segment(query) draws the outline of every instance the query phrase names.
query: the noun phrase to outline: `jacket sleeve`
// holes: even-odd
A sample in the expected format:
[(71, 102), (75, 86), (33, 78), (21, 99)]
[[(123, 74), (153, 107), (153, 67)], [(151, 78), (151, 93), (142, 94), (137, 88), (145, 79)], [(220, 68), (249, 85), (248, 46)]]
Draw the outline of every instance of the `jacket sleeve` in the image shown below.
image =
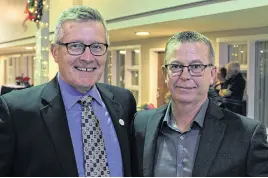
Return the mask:
[(265, 126), (261, 123), (259, 123), (255, 129), (251, 139), (251, 142), (248, 153), (247, 166), (247, 176), (259, 177), (262, 176), (267, 177), (268, 175), (268, 146), (267, 135)]
[(10, 176), (13, 162), (14, 158), (14, 144), (15, 146), (13, 127), (9, 110), (7, 104), (2, 96), (0, 96), (0, 175), (1, 177)]

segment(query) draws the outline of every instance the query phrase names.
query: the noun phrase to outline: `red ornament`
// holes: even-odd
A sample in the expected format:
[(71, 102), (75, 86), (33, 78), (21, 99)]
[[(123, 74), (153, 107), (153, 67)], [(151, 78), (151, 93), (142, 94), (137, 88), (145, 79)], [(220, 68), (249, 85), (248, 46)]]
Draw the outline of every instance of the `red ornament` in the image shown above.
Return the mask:
[(33, 21), (37, 23), (39, 23), (39, 22), (41, 19), (43, 7), (43, 0), (28, 0), (26, 4), (26, 7), (24, 12), (27, 16), (25, 18), (23, 22), (23, 27), (25, 31), (26, 31), (28, 27), (27, 28), (26, 22), (29, 20)]
[(30, 82), (28, 81), (32, 78), (26, 77), (25, 77), (21, 79), (25, 82)]

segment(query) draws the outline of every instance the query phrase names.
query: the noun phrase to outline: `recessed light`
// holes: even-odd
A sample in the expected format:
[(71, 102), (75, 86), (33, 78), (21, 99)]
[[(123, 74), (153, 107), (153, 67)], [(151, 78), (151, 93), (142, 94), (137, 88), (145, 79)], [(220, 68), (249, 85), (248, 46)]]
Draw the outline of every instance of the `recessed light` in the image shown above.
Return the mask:
[(145, 36), (151, 34), (148, 32), (137, 32), (134, 34), (141, 36)]
[(25, 47), (26, 50), (32, 50), (34, 48), (32, 47)]
[(126, 55), (126, 51), (124, 51), (120, 50), (119, 53), (124, 55), (125, 53)]

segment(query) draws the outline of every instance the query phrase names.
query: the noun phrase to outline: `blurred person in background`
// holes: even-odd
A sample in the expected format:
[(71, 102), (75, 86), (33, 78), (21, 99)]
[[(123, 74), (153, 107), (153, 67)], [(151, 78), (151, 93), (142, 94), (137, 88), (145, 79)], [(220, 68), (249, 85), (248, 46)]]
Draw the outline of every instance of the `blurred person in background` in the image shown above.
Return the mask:
[(245, 87), (246, 82), (240, 71), (240, 65), (238, 61), (232, 61), (228, 63), (226, 67), (227, 71), (227, 77), (226, 75), (227, 80), (225, 82), (226, 88), (224, 88), (219, 91), (219, 95), (225, 98), (231, 99), (239, 101), (242, 101), (244, 93)]
[(224, 84), (224, 87), (219, 91), (219, 95), (224, 98), (224, 102), (227, 108), (232, 111), (239, 114), (244, 115), (246, 115), (246, 104), (243, 100), (244, 93), (246, 82), (240, 71), (240, 65), (238, 61), (231, 61), (226, 65), (227, 73), (226, 80)]
[(227, 69), (224, 67), (220, 67), (217, 71), (216, 79), (217, 79), (216, 83), (214, 87), (217, 92), (218, 94), (220, 90), (225, 88), (226, 87), (225, 84), (227, 73)]

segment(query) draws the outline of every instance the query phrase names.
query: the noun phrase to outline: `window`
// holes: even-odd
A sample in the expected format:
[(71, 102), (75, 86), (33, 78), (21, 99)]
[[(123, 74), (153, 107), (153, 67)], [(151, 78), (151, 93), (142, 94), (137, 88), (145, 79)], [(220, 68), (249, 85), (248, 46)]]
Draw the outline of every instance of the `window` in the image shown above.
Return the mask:
[(106, 64), (105, 65), (105, 74), (107, 75), (104, 75), (104, 83), (111, 84), (112, 84), (112, 58), (111, 51), (108, 51)]
[(118, 66), (117, 73), (117, 86), (124, 88), (125, 88), (125, 57), (126, 51), (122, 50), (118, 50), (117, 53), (117, 68)]
[(257, 41), (255, 49), (256, 55), (255, 66), (256, 64), (255, 73), (255, 99), (254, 103), (255, 105), (255, 109), (254, 118), (261, 121), (262, 122), (268, 127), (268, 41)]
[(138, 105), (140, 105), (140, 93), (141, 89), (140, 88), (140, 47), (132, 46), (127, 46), (125, 47), (109, 48), (108, 57), (106, 64), (106, 67), (104, 75), (104, 82), (110, 84), (118, 86), (124, 88), (129, 89), (133, 94), (135, 98)]
[(239, 65), (247, 65), (247, 44), (236, 44), (232, 45), (228, 45), (228, 59), (229, 63), (231, 61), (237, 61), (241, 64)]

